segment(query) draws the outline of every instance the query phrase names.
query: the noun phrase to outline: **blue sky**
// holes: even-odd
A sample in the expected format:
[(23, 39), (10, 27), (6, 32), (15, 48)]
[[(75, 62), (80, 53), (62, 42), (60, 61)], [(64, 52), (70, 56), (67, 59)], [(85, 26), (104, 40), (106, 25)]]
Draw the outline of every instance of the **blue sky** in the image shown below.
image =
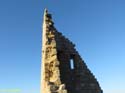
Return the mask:
[(104, 92), (105, 93), (125, 93), (125, 86), (124, 88), (125, 80), (125, 22), (125, 0), (1, 0), (0, 5), (0, 90), (5, 89), (5, 90), (12, 89), (20, 89), (22, 93), (40, 93), (40, 73), (41, 55), (42, 33), (41, 29), (42, 25), (43, 12), (45, 7), (48, 8), (49, 12), (53, 14), (53, 19), (55, 23), (56, 28), (76, 44), (76, 47), (82, 57), (85, 61), (88, 66), (94, 74), (99, 82)]

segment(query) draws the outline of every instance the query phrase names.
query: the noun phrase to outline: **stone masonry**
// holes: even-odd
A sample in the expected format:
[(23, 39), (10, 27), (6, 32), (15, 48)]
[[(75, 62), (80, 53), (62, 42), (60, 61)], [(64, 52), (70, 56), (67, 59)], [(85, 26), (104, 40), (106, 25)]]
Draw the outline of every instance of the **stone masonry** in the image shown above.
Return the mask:
[(41, 83), (41, 87), (40, 89), (41, 93), (102, 93), (102, 91), (100, 87), (98, 82), (95, 77), (87, 67), (85, 63), (80, 56), (78, 52), (77, 50), (76, 52), (75, 46), (71, 41), (64, 36), (63, 37), (62, 33), (58, 32), (54, 26), (54, 21), (53, 23), (52, 18), (51, 13), (50, 15), (46, 9), (45, 9), (44, 13), (43, 24), (43, 29), (42, 54), (42, 61), (41, 68), (42, 66), (41, 73), (41, 78), (42, 76)]

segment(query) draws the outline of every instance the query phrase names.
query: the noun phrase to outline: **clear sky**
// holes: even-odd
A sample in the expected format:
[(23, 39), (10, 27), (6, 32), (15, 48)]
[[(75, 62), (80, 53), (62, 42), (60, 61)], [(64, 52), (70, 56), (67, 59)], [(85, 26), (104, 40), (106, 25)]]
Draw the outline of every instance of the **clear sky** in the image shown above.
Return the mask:
[(104, 92), (105, 93), (125, 93), (125, 0), (1, 0), (0, 3), (0, 91), (3, 89), (7, 90), (10, 89), (20, 89), (22, 93), (40, 93), (40, 70), (41, 58), (42, 30), (41, 32), (43, 14), (44, 8), (47, 7), (50, 13), (52, 13), (56, 28), (77, 45), (75, 46), (90, 69), (94, 74), (99, 82)]

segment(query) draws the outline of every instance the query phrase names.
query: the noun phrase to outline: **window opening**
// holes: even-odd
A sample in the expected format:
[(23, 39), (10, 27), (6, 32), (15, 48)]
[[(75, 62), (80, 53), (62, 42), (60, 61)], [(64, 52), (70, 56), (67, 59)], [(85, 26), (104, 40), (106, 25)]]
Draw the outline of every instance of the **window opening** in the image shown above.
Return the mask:
[(70, 59), (70, 68), (73, 69), (74, 69), (74, 63), (73, 59)]

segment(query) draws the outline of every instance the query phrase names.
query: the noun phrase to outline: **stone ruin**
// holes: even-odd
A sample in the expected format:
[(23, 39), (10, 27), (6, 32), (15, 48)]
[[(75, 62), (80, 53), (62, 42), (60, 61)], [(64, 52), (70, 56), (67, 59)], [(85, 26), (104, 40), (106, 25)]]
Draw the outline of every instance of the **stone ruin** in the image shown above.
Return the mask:
[(41, 83), (41, 87), (40, 89), (41, 93), (102, 93), (102, 91), (100, 87), (98, 82), (95, 77), (92, 73), (87, 67), (87, 66), (80, 56), (78, 52), (75, 48), (75, 46), (69, 39), (62, 35), (62, 33), (58, 32), (56, 28), (54, 26), (54, 21), (53, 23), (52, 18), (51, 13), (50, 15), (46, 9), (45, 9), (43, 21), (43, 31), (42, 50), (42, 57), (41, 74), (41, 78), (42, 76)]

